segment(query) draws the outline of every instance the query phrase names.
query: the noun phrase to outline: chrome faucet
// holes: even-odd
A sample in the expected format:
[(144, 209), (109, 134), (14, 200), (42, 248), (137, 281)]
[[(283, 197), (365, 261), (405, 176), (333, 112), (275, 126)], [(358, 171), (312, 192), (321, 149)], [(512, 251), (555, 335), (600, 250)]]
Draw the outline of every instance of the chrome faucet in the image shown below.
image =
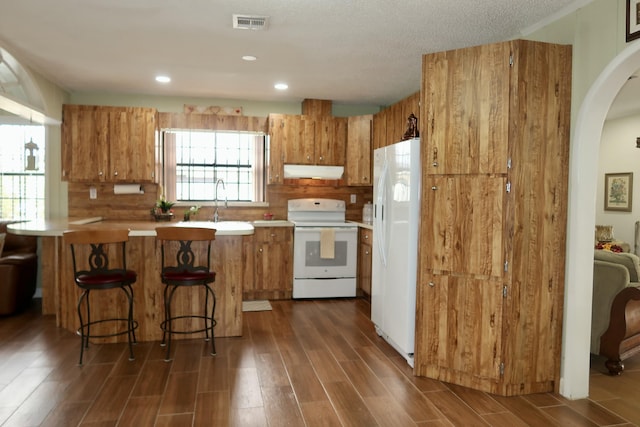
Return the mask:
[(219, 217), (218, 210), (218, 185), (221, 184), (223, 189), (225, 193), (225, 208), (228, 208), (228, 198), (226, 190), (226, 187), (224, 182), (223, 179), (219, 178), (216, 182), (215, 189), (215, 207), (214, 218), (214, 222), (218, 222)]

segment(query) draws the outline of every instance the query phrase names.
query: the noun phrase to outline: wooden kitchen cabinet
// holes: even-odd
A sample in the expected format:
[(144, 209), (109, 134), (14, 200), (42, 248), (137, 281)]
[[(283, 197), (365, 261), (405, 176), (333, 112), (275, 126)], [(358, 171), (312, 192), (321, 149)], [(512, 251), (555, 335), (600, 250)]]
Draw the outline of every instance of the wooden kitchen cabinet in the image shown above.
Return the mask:
[(371, 285), (372, 263), (372, 253), (373, 231), (369, 229), (360, 228), (358, 265), (358, 287), (366, 298), (370, 299), (371, 295)]
[(323, 117), (317, 116), (314, 119), (315, 139), (313, 164), (322, 165), (330, 165), (343, 166), (345, 163), (345, 153), (347, 141), (348, 118), (325, 116)]
[(353, 116), (348, 118), (348, 132), (346, 150), (346, 157), (345, 172), (347, 185), (354, 185), (372, 186), (372, 127), (373, 115), (365, 115), (363, 116)]
[(293, 289), (293, 227), (256, 227), (254, 231), (253, 240), (247, 248), (247, 253), (252, 254), (253, 274), (254, 279), (252, 284), (246, 287), (243, 292), (243, 300), (256, 300), (265, 299), (274, 300), (291, 298)]
[(567, 204), (571, 68), (571, 47), (517, 40), (508, 42), (424, 55), (421, 109), (422, 173), (416, 324), (415, 374), (504, 396), (559, 391)]
[(347, 119), (343, 118), (297, 115), (269, 114), (270, 153), (269, 158), (270, 163), (269, 170), (269, 183), (282, 183), (283, 178), (283, 164), (334, 165), (343, 166), (345, 162), (345, 151), (347, 135)]
[(87, 106), (83, 105), (64, 105), (63, 110), (62, 139), (62, 177), (68, 181), (87, 182), (155, 182), (156, 178), (155, 172), (156, 110), (152, 108)]

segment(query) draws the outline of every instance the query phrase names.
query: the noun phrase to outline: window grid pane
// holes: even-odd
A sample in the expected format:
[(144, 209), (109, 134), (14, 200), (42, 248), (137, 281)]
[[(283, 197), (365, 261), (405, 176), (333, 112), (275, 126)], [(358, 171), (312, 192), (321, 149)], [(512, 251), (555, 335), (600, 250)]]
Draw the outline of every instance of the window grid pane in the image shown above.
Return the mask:
[[(45, 218), (45, 131), (43, 126), (23, 125), (0, 125), (0, 139), (3, 143), (3, 148), (0, 152), (0, 218), (32, 220)], [(26, 160), (25, 143), (31, 141), (35, 142), (39, 148), (33, 152), (37, 156), (36, 171), (25, 171)]]
[(224, 190), (222, 185), (218, 186), (218, 200), (241, 201), (254, 201), (255, 189), (255, 172), (256, 144), (260, 143), (264, 144), (264, 138), (256, 138), (256, 134), (231, 132), (193, 131), (166, 131), (175, 134), (176, 184), (176, 201), (215, 201), (216, 182), (221, 178), (224, 182)]

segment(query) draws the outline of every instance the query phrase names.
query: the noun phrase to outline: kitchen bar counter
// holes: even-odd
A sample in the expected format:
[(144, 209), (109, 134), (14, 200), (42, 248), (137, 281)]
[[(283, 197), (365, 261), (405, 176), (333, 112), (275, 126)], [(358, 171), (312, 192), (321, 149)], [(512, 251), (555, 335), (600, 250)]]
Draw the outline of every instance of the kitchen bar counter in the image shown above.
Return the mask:
[(217, 229), (216, 236), (242, 235), (249, 235), (253, 234), (254, 227), (251, 222), (243, 221), (223, 221), (219, 222), (205, 221), (190, 221), (186, 222), (180, 221), (119, 221), (104, 220), (100, 217), (75, 220), (62, 219), (21, 222), (12, 224), (8, 227), (8, 231), (20, 235), (43, 236), (61, 236), (65, 230), (83, 229), (128, 228), (131, 236), (156, 236), (155, 228), (162, 226), (179, 226), (213, 228)]
[[(164, 286), (160, 281), (160, 247), (156, 244), (155, 227), (173, 225), (216, 228), (216, 238), (212, 246), (212, 268), (216, 273), (216, 280), (213, 287), (217, 297), (215, 337), (242, 336), (242, 294), (245, 282), (253, 280), (253, 275), (249, 275), (245, 267), (247, 240), (252, 238), (254, 227), (250, 222), (234, 221), (213, 222), (203, 221), (177, 222), (131, 221), (106, 221), (101, 218), (90, 218), (82, 220), (69, 220), (65, 219), (17, 223), (7, 230), (13, 234), (39, 236), (42, 286), (42, 304), (43, 314), (52, 314), (56, 316), (58, 326), (74, 332), (79, 325), (76, 308), (79, 292), (73, 280), (70, 252), (62, 237), (64, 230), (91, 228), (130, 228), (130, 237), (127, 247), (127, 266), (137, 272), (138, 279), (134, 286), (134, 317), (140, 325), (135, 334), (139, 341), (156, 341), (161, 339), (160, 323), (163, 316), (163, 294)], [(92, 293), (92, 305), (95, 310), (100, 306), (101, 315), (114, 315), (121, 317), (118, 312), (125, 304), (117, 299), (124, 297), (116, 292), (99, 301), (100, 295), (110, 293)], [(174, 307), (198, 307), (202, 296), (194, 289), (185, 289), (175, 295)], [(109, 342), (126, 340), (126, 335), (111, 338)], [(191, 334), (175, 338), (192, 338)]]

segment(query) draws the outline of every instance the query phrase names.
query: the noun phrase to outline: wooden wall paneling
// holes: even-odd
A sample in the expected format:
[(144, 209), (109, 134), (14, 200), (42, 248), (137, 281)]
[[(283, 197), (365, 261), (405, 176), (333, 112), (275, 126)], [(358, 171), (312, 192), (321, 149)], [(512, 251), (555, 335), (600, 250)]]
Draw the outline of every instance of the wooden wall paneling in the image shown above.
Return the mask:
[[(100, 216), (112, 220), (144, 220), (151, 219), (150, 210), (155, 204), (159, 197), (158, 190), (158, 185), (146, 183), (141, 185), (145, 194), (114, 194), (114, 183), (82, 183), (70, 182), (68, 186), (68, 216), (72, 218), (82, 218)], [(95, 187), (97, 192), (97, 199), (89, 199), (90, 187)]]
[[(287, 210), (287, 203), (289, 199), (306, 198), (326, 198), (342, 200), (346, 201), (346, 219), (352, 221), (361, 221), (363, 204), (368, 201), (372, 201), (373, 195), (371, 186), (362, 186), (358, 187), (339, 185), (330, 185), (321, 183), (316, 180), (305, 179), (303, 180), (290, 180), (293, 181), (300, 181), (295, 185), (289, 185), (285, 183), (284, 185), (268, 186), (269, 202), (269, 209), (273, 211), (279, 218), (286, 218)], [(357, 202), (353, 204), (350, 201), (350, 194), (355, 194)]]
[(194, 114), (160, 112), (158, 115), (158, 125), (160, 129), (179, 129), (226, 130), (247, 131), (268, 133), (268, 117), (235, 116), (208, 114)]
[(332, 100), (308, 99), (303, 99), (301, 111), (303, 115), (318, 116), (323, 116), (332, 117)]
[(42, 314), (47, 315), (55, 315), (59, 300), (58, 290), (60, 286), (59, 282), (60, 278), (58, 271), (60, 267), (60, 251), (62, 248), (61, 238), (57, 237), (44, 236), (39, 238), (41, 275), (40, 280), (42, 292)]

